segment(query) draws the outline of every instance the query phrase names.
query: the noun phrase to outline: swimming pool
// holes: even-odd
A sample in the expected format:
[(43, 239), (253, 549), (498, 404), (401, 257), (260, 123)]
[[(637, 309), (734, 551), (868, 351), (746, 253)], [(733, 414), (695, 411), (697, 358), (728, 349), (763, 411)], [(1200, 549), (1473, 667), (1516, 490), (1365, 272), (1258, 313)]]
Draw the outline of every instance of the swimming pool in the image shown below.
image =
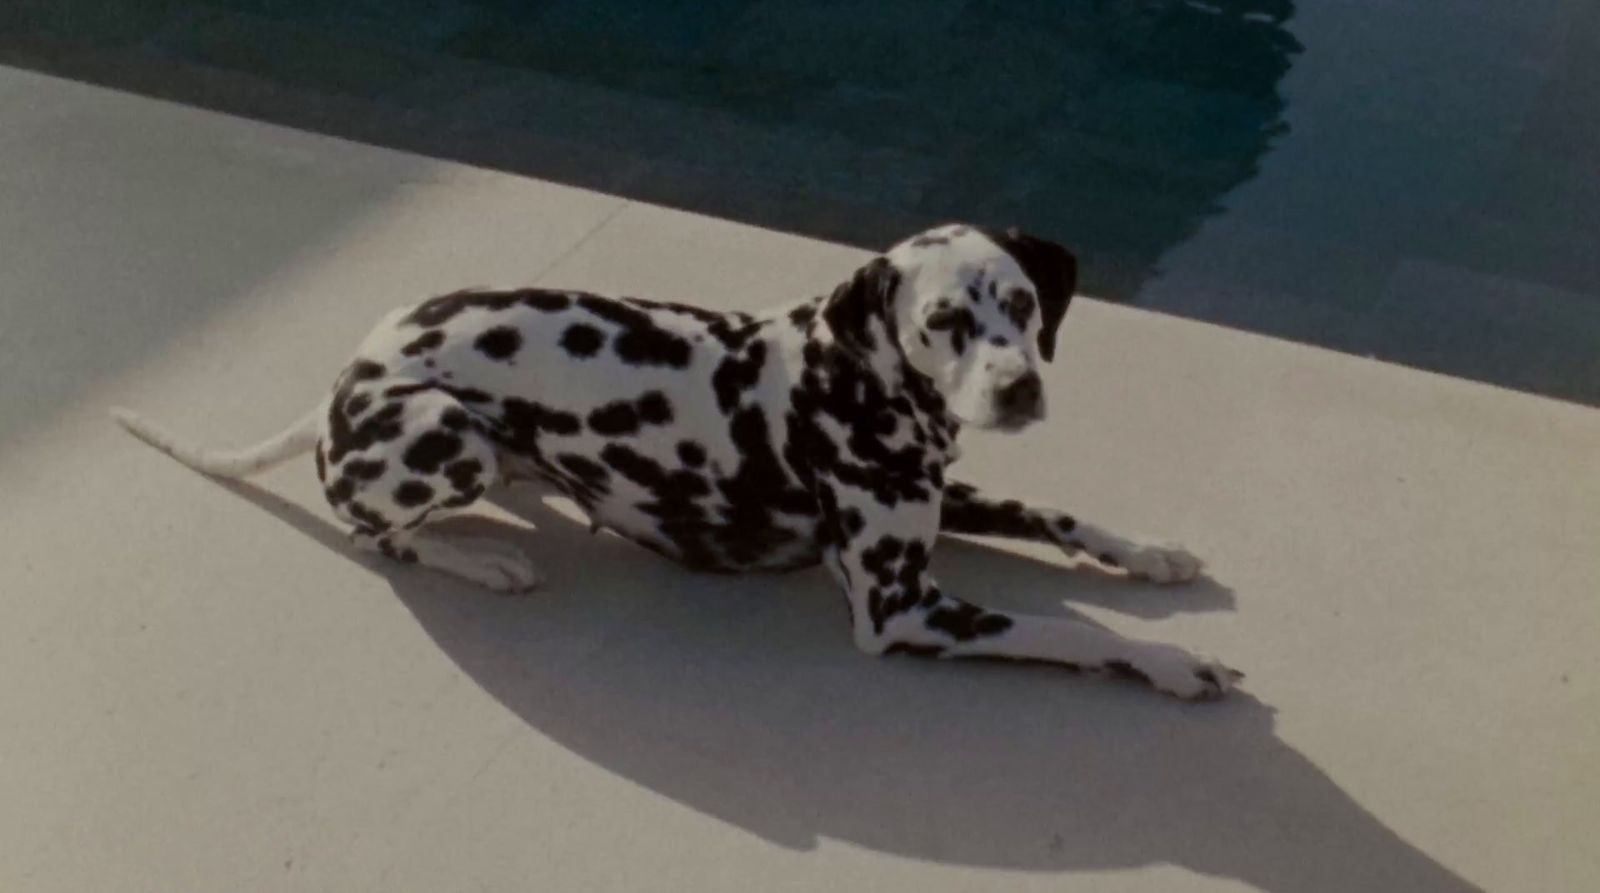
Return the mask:
[[(1600, 13), (1579, 0), (1418, 5), (1362, 0), (1316, 7), (1279, 0), (887, 0), (879, 2), (568, 0), (209, 0), (23, 0), (0, 17), (9, 61), (72, 70), (64, 45), (173, 67), (137, 87), (303, 126), (460, 158), (766, 225), (874, 247), (924, 224), (952, 219), (1024, 225), (1069, 243), (1081, 256), (1087, 293), (1531, 390), (1600, 404), (1600, 171)], [(278, 101), (230, 108), (240, 90), (195, 74), (218, 71), (279, 88)]]

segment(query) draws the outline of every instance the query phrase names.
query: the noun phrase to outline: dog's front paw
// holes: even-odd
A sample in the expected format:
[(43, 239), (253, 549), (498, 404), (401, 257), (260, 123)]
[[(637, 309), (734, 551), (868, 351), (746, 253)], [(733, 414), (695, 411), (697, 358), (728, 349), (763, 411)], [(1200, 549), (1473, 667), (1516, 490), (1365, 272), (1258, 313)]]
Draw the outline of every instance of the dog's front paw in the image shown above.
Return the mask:
[(1124, 559), (1124, 566), (1130, 575), (1162, 584), (1192, 581), (1199, 575), (1204, 566), (1201, 559), (1179, 546), (1170, 545), (1148, 546), (1137, 548)]
[(1158, 690), (1185, 700), (1209, 700), (1219, 698), (1234, 688), (1245, 675), (1216, 661), (1195, 655), (1174, 646), (1157, 644), (1145, 646), (1129, 659), (1108, 661), (1105, 666), (1111, 673), (1144, 680)]

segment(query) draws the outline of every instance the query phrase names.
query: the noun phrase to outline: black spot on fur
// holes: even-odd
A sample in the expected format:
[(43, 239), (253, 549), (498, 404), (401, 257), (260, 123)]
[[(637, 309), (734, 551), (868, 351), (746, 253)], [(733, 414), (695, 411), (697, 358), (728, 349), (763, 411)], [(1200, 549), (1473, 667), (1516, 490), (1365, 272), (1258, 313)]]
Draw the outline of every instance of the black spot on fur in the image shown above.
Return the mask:
[(379, 533), (389, 530), (391, 526), (390, 522), (380, 514), (372, 510), (358, 501), (351, 500), (344, 510), (353, 518), (363, 532)]
[(637, 404), (637, 411), (640, 418), (645, 424), (661, 425), (668, 424), (673, 419), (673, 410), (670, 402), (661, 391), (650, 391), (640, 397)]
[(326, 489), (325, 495), (330, 504), (337, 505), (351, 498), (354, 493), (354, 481), (347, 477), (341, 477)]
[(682, 368), (688, 366), (691, 349), (688, 341), (668, 331), (652, 326), (647, 328), (636, 328), (625, 331), (615, 339), (613, 347), (620, 358), (631, 365), (649, 365)]
[(425, 432), (412, 443), (404, 453), (403, 460), (406, 466), (417, 472), (428, 474), (436, 473), (442, 465), (459, 455), (463, 447), (463, 443), (460, 437), (448, 432), (434, 430)]
[(474, 485), (483, 471), (483, 465), (476, 459), (462, 459), (451, 463), (445, 467), (443, 473), (456, 491), (465, 491)]
[(532, 289), (520, 293), (521, 304), (546, 312), (558, 312), (568, 309), (572, 301), (566, 293)]
[(402, 416), (403, 408), (399, 403), (391, 404), (363, 419), (359, 425), (352, 425), (351, 404), (358, 404), (363, 411), (371, 400), (365, 395), (353, 395), (352, 391), (359, 383), (377, 378), (385, 372), (381, 365), (367, 361), (359, 361), (347, 369), (336, 386), (328, 417), (328, 439), (327, 462), (337, 465), (348, 452), (365, 450), (376, 443), (392, 440), (400, 436), (403, 430)]
[(953, 350), (958, 354), (963, 353), (969, 341), (979, 333), (979, 327), (975, 316), (969, 308), (960, 308), (939, 310), (929, 316), (924, 323), (926, 328), (935, 331), (948, 331)]
[(362, 359), (354, 362), (345, 370), (340, 384), (349, 384), (376, 379), (385, 374), (386, 370), (383, 365), (369, 360)]
[(706, 329), (731, 351), (737, 351), (754, 338), (769, 321), (753, 321), (741, 313), (710, 324)]
[(583, 456), (575, 454), (562, 454), (557, 457), (557, 463), (576, 480), (579, 487), (586, 491), (586, 496), (602, 495), (607, 492), (610, 474), (605, 467)]
[(886, 535), (861, 552), (860, 560), (863, 570), (876, 584), (869, 589), (867, 603), (868, 615), (876, 632), (882, 633), (887, 620), (896, 615), (922, 607), (926, 608), (940, 603), (943, 597), (936, 586), (927, 585), (926, 570), (929, 551), (924, 543), (916, 540), (906, 541)]
[(634, 404), (627, 401), (616, 401), (591, 411), (588, 417), (588, 425), (595, 433), (607, 436), (622, 436), (637, 433), (639, 426), (639, 418)]
[(579, 433), (582, 427), (579, 417), (573, 413), (550, 409), (537, 403), (516, 398), (506, 398), (503, 402), (505, 424), (509, 429), (513, 446), (535, 448), (540, 433), (547, 433), (567, 436)]
[(695, 442), (686, 440), (679, 443), (677, 447), (677, 452), (680, 459), (684, 464), (690, 467), (700, 467), (707, 461), (707, 455), (705, 449)]
[(1032, 316), (1035, 306), (1034, 298), (1024, 290), (1018, 289), (1011, 293), (1003, 304), (1003, 310), (1018, 329), (1025, 329)]
[(740, 458), (740, 465), (733, 475), (718, 481), (717, 488), (729, 505), (722, 512), (724, 524), (719, 532), (718, 543), (735, 566), (757, 562), (761, 556), (792, 542), (793, 532), (775, 523), (774, 512), (803, 517), (816, 516), (815, 498), (787, 474), (773, 446), (767, 419), (759, 407), (751, 405), (737, 411), (730, 425), (730, 434)]
[(826, 352), (821, 344), (813, 340), (808, 340), (802, 350), (802, 360), (805, 367), (809, 370), (819, 370), (826, 363)]
[[(799, 386), (791, 391), (791, 403), (797, 410), (785, 456), (795, 468), (826, 472), (849, 485), (868, 491), (884, 506), (892, 508), (902, 501), (924, 502), (931, 498), (927, 473), (928, 446), (914, 442), (895, 449), (884, 445), (885, 421), (898, 424), (889, 410), (892, 398), (885, 392), (883, 382), (858, 363), (842, 355), (838, 360), (821, 363), (816, 370), (804, 373)], [(903, 389), (896, 397), (907, 396), (925, 422), (942, 431), (954, 425), (944, 421), (943, 399), (931, 394), (932, 382), (902, 363)], [(836, 443), (831, 434), (823, 436), (810, 418), (819, 414), (832, 417), (848, 433), (843, 444)]]
[(440, 506), (446, 508), (457, 508), (469, 505), (485, 492), (484, 485), (476, 484), (461, 491), (456, 495), (441, 501)]
[(767, 355), (765, 342), (758, 341), (749, 345), (743, 356), (731, 355), (724, 359), (712, 375), (712, 385), (717, 396), (719, 408), (725, 413), (731, 413), (738, 405), (741, 393), (755, 386), (758, 380)]
[[(833, 488), (825, 482), (815, 481), (817, 503), (822, 521), (817, 532), (819, 547), (842, 547), (852, 538), (845, 531), (845, 526), (837, 496)], [(852, 586), (852, 575), (848, 566), (841, 563), (840, 569), (847, 587)]]
[(393, 497), (396, 503), (405, 507), (415, 507), (426, 503), (432, 499), (434, 494), (432, 488), (422, 481), (414, 480), (407, 480), (398, 486), (393, 493)]
[[(615, 472), (649, 492), (650, 498), (637, 505), (638, 509), (656, 518), (657, 531), (665, 538), (678, 558), (691, 567), (718, 569), (724, 567), (724, 561), (707, 541), (714, 527), (705, 510), (697, 501), (711, 492), (708, 483), (696, 472), (688, 470), (668, 471), (655, 461), (621, 444), (611, 443), (601, 451), (601, 460)], [(660, 550), (662, 544), (641, 540), (641, 544)]]
[(369, 408), (372, 402), (369, 394), (362, 393), (352, 396), (345, 403), (343, 409), (346, 416), (352, 419), (357, 418)]
[(581, 358), (591, 357), (598, 352), (604, 343), (604, 334), (593, 326), (582, 323), (574, 323), (566, 329), (559, 343), (570, 355)]
[(884, 320), (890, 299), (899, 283), (899, 275), (885, 258), (879, 257), (857, 270), (850, 281), (839, 285), (823, 303), (821, 315), (841, 347), (852, 352), (864, 354), (874, 349), (875, 342), (870, 323), (873, 318)]
[(522, 344), (522, 334), (513, 326), (496, 326), (482, 333), (474, 342), (474, 348), (494, 360), (505, 361), (513, 357)]
[(438, 347), (444, 340), (444, 335), (442, 331), (435, 329), (424, 333), (401, 348), (401, 353), (406, 356), (414, 357)]
[[(752, 337), (768, 321), (758, 321), (748, 314), (740, 312), (718, 312), (686, 304), (623, 297), (622, 302), (650, 313), (686, 316), (704, 325), (705, 332), (716, 338), (731, 350), (736, 350)], [(696, 334), (693, 340), (698, 342), (704, 338)]]
[(517, 295), (513, 293), (464, 290), (426, 300), (401, 321), (426, 328), (436, 328), (467, 309), (478, 308), (492, 310), (503, 310), (517, 304)]
[(668, 473), (658, 463), (628, 447), (615, 443), (606, 445), (600, 456), (605, 463), (626, 478), (647, 489), (655, 489), (663, 485), (668, 477)]
[(448, 394), (462, 402), (469, 403), (477, 403), (492, 402), (495, 398), (487, 392), (474, 388), (463, 388), (448, 386), (439, 386), (438, 390)]
[(798, 328), (804, 329), (810, 324), (817, 314), (817, 303), (811, 302), (796, 306), (788, 315), (790, 322)]
[(904, 552), (904, 542), (897, 537), (885, 535), (877, 543), (862, 552), (861, 563), (866, 571), (876, 577), (881, 584), (888, 585), (893, 579), (896, 568), (895, 563)]
[(444, 427), (456, 431), (466, 430), (470, 423), (470, 418), (466, 412), (458, 407), (450, 407), (443, 412), (440, 417), (440, 422)]
[(403, 397), (425, 391), (433, 390), (435, 386), (432, 382), (411, 382), (391, 386), (382, 393), (385, 398), (392, 398)]
[(1013, 625), (1012, 620), (1004, 615), (987, 612), (977, 606), (958, 602), (955, 606), (938, 608), (927, 614), (926, 625), (930, 628), (942, 631), (958, 641), (969, 641), (978, 637), (996, 635), (1005, 631)]
[(319, 482), (326, 482), (326, 463), (322, 444), (319, 441), (314, 451), (314, 456), (317, 475)]
[(997, 502), (980, 497), (972, 487), (957, 482), (945, 487), (941, 508), (940, 526), (942, 530), (960, 533), (1031, 539), (1047, 539), (1044, 521), (1019, 502), (1012, 500)]
[(1014, 625), (1011, 618), (1002, 614), (994, 613), (988, 613), (980, 617), (975, 626), (977, 634), (981, 636), (997, 635), (1009, 629)]
[(381, 477), (387, 468), (386, 461), (379, 459), (371, 460), (353, 459), (343, 466), (344, 473), (354, 478), (367, 481), (371, 481)]
[(1096, 556), (1097, 560), (1101, 563), (1114, 568), (1121, 566), (1115, 556), (1108, 552), (1103, 552)]
[(687, 340), (658, 326), (646, 312), (623, 302), (592, 295), (583, 295), (578, 300), (578, 305), (599, 317), (620, 326), (621, 331), (614, 340), (613, 347), (620, 359), (631, 365), (649, 365), (683, 368), (689, 364), (691, 346)]

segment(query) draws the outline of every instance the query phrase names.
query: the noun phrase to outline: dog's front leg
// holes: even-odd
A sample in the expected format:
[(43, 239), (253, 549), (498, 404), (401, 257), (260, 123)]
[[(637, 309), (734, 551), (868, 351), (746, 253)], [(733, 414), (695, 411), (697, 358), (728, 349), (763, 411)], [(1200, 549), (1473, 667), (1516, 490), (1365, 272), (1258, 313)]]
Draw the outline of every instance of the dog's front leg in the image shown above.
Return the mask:
[(1024, 539), (1056, 544), (1069, 555), (1086, 554), (1105, 566), (1125, 569), (1130, 575), (1162, 583), (1184, 582), (1195, 578), (1204, 566), (1200, 559), (1181, 547), (1140, 543), (1117, 535), (1057, 510), (1029, 506), (1019, 501), (991, 497), (964, 483), (952, 482), (944, 489), (940, 529), (947, 532)]
[(819, 482), (825, 538), (824, 561), (847, 595), (856, 645), (870, 655), (899, 652), (948, 658), (980, 657), (1043, 661), (1087, 672), (1108, 672), (1144, 679), (1161, 691), (1191, 700), (1218, 696), (1229, 690), (1241, 675), (1214, 661), (1203, 659), (1171, 645), (1136, 641), (1073, 619), (1011, 614), (987, 610), (944, 593), (928, 571), (930, 549), (940, 529), (938, 501), (913, 502), (902, 499), (890, 508), (870, 493), (835, 480)]

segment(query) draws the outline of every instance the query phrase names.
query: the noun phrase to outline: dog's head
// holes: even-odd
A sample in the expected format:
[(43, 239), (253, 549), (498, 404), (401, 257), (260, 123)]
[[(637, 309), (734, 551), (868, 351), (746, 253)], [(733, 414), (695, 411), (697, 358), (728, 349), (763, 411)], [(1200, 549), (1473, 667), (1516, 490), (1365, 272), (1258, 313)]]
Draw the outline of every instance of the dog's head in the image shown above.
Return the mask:
[(1053, 359), (1056, 334), (1076, 285), (1076, 259), (1063, 246), (1011, 229), (1000, 232), (959, 225), (935, 228), (900, 243), (866, 265), (828, 298), (822, 313), (840, 346), (866, 355), (894, 353), (935, 384), (956, 418), (975, 427), (1017, 430), (1045, 416), (1045, 402), (1037, 361)]

